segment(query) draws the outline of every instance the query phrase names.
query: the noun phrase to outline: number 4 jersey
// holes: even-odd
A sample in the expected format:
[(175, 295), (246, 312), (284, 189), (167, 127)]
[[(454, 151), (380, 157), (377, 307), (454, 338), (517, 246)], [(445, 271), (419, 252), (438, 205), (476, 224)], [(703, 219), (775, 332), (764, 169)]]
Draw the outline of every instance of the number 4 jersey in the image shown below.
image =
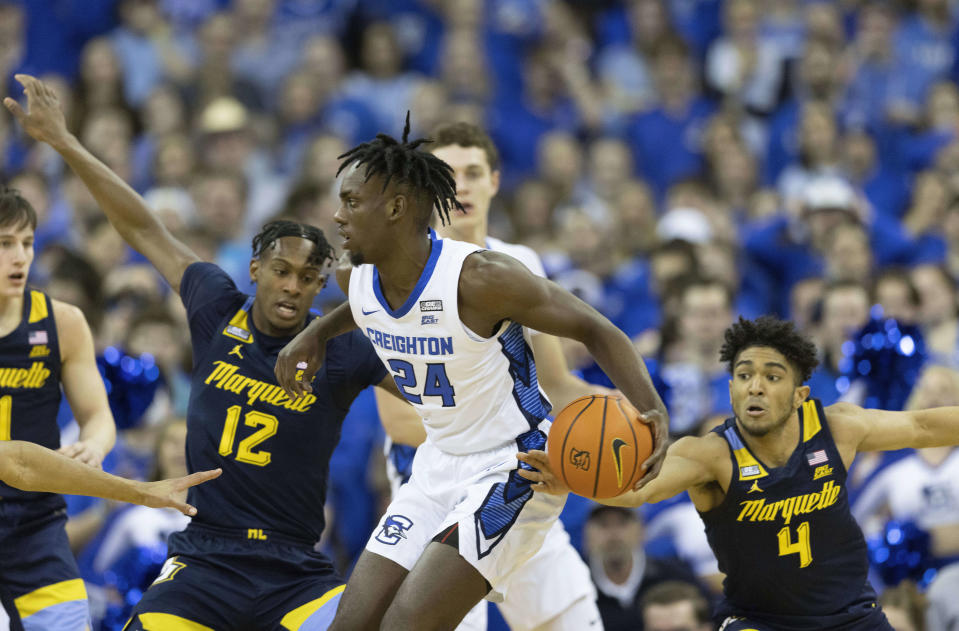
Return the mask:
[(784, 631), (822, 629), (888, 629), (875, 601), (875, 594), (867, 581), (868, 565), (864, 537), (849, 508), (846, 486), (846, 471), (819, 400), (808, 400), (799, 408), (800, 440), (784, 467), (771, 468), (759, 460), (746, 445), (733, 417), (714, 430), (728, 442), (732, 464), (732, 477), (723, 503), (702, 515), (711, 546), (726, 577), (724, 584), (725, 601), (720, 608), (722, 616), (744, 616)]
[(405, 398), (413, 404), (423, 418), (428, 439), (444, 452), (459, 455), (478, 452), (500, 446), (538, 426), (552, 407), (538, 386), (535, 365), (524, 327), (514, 322), (504, 321), (491, 338), (471, 331), (461, 321), (458, 310), (459, 278), (464, 261), (470, 255), (483, 249), (473, 244), (447, 239), (433, 240), (429, 258), (415, 287), (405, 302), (392, 308), (382, 293), (378, 271), (373, 265), (361, 265), (352, 271), (349, 290), (350, 303), (355, 322), (371, 342)]
[(251, 310), (253, 298), (238, 291), (231, 279), (218, 267), (209, 263), (195, 263), (186, 269), (179, 289), (189, 317), (194, 363), (188, 412), (187, 462), (190, 472), (223, 467), (223, 476), (212, 483), (191, 488), (188, 500), (199, 509), (193, 525), (241, 530), (251, 539), (269, 540), (274, 534), (311, 544), (319, 538), (324, 526), (324, 509), (329, 461), (340, 435), (342, 421), (356, 395), (367, 386), (381, 382), (386, 373), (367, 340), (356, 331), (329, 340), (325, 362), (314, 378), (312, 393), (291, 401), (276, 383), (274, 369), (277, 354), (292, 337), (271, 337), (255, 329)]

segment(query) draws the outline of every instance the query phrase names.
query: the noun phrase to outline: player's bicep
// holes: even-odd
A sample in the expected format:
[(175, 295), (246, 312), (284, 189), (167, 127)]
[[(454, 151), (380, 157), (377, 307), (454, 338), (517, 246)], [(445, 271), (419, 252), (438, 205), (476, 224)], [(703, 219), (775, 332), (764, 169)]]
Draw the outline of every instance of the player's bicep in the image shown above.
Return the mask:
[(910, 412), (904, 412), (873, 409), (865, 409), (849, 403), (837, 403), (825, 409), (837, 444), (845, 459), (857, 452), (893, 450), (918, 445), (921, 430), (915, 421), (915, 416)]
[(88, 325), (80, 310), (73, 306), (55, 302), (54, 307), (57, 320), (58, 336), (61, 346), (61, 379), (65, 395), (77, 420), (81, 423), (98, 413), (109, 413), (109, 405), (104, 385), (97, 366), (92, 335)]
[(605, 319), (593, 308), (554, 282), (531, 273), (522, 263), (504, 254), (492, 252), (483, 252), (468, 259), (471, 271), (464, 279), (466, 285), (461, 293), (462, 297), (482, 310), (493, 310), (498, 320), (508, 319), (543, 333), (580, 340), (587, 338), (596, 327), (604, 323)]
[(135, 243), (130, 244), (148, 260), (168, 283), (174, 291), (179, 293), (181, 280), (186, 269), (193, 263), (201, 261), (200, 257), (184, 243), (176, 238), (161, 224), (155, 232), (137, 238)]

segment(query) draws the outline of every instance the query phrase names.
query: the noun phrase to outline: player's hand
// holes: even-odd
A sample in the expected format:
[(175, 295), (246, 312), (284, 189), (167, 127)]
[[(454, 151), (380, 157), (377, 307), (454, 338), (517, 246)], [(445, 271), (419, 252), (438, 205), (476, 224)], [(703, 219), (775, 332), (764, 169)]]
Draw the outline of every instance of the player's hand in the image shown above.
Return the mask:
[(29, 135), (36, 140), (47, 143), (55, 147), (69, 136), (64, 115), (57, 96), (54, 90), (35, 77), (25, 74), (16, 74), (15, 79), (24, 87), (24, 91), (27, 98), (27, 109), (25, 110), (12, 98), (8, 97), (3, 100), (5, 106), (14, 116)]
[(79, 441), (70, 445), (61, 447), (58, 452), (68, 457), (88, 465), (97, 468), (101, 468), (103, 459), (105, 455), (101, 449), (95, 444), (89, 441)]
[(549, 494), (564, 495), (571, 491), (557, 476), (552, 473), (546, 452), (539, 450), (531, 450), (527, 452), (517, 452), (517, 459), (535, 469), (533, 471), (521, 468), (517, 471), (520, 476), (532, 482), (531, 487), (534, 491), (544, 492)]
[(668, 418), (657, 410), (649, 410), (639, 416), (650, 426), (653, 434), (654, 448), (650, 456), (642, 465), (646, 472), (634, 487), (635, 491), (641, 489), (658, 475), (664, 461), (669, 441), (668, 428)]
[(278, 356), (275, 366), (275, 374), (278, 383), (289, 396), (294, 399), (312, 392), (312, 379), (324, 360), (326, 349), (326, 338), (319, 333), (323, 318), (316, 318), (282, 349)]
[(176, 499), (181, 493), (191, 487), (219, 477), (223, 469), (216, 469), (191, 474), (183, 477), (152, 482), (140, 482), (141, 488), (140, 504), (153, 508), (171, 507), (176, 509), (188, 516), (194, 516), (197, 512), (195, 507)]

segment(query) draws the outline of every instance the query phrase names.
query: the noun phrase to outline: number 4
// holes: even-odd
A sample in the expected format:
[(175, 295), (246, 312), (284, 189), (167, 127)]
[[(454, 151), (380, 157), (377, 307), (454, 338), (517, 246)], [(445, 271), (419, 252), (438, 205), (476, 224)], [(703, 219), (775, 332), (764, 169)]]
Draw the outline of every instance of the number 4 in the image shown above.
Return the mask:
[(791, 537), (791, 532), (789, 526), (785, 526), (778, 532), (779, 556), (785, 556), (791, 554), (798, 553), (800, 558), (800, 567), (804, 568), (810, 565), (812, 561), (809, 530), (809, 522), (802, 522), (797, 528), (797, 540), (794, 542)]

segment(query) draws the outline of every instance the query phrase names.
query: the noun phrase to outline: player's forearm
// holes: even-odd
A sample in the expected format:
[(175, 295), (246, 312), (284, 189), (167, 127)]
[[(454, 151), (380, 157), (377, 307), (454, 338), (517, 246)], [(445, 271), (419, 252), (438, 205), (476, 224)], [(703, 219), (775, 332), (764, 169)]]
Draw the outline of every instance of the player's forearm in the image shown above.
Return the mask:
[(914, 444), (907, 446), (919, 448), (942, 446), (950, 446), (959, 444), (959, 406), (951, 406), (911, 411), (917, 431)]
[(85, 148), (71, 133), (53, 145), (77, 176), (82, 180), (114, 227), (129, 244), (139, 250), (138, 240), (157, 235), (162, 228), (160, 221), (148, 208), (141, 197), (121, 178)]
[(25, 491), (59, 493), (95, 496), (127, 502), (139, 503), (142, 498), (141, 483), (114, 476), (35, 444), (22, 441), (0, 442), (0, 460), (4, 460), (3, 481), (12, 486)]
[(314, 319), (309, 326), (313, 333), (321, 339), (326, 340), (351, 331), (357, 327), (350, 308), (349, 302), (344, 302), (324, 316)]
[(657, 410), (667, 419), (666, 407), (656, 391), (642, 358), (628, 337), (612, 324), (605, 322), (602, 326), (597, 328), (588, 340), (583, 340), (590, 353), (614, 384), (641, 413), (650, 410)]
[(109, 410), (100, 410), (95, 413), (82, 422), (80, 422), (80, 431), (79, 440), (95, 444), (101, 451), (104, 456), (110, 452), (115, 444), (116, 436), (116, 428), (112, 415)]
[(554, 414), (565, 407), (578, 398), (596, 394), (605, 394), (611, 391), (607, 388), (589, 383), (567, 372), (562, 378), (551, 384), (543, 384), (544, 389), (553, 406)]

